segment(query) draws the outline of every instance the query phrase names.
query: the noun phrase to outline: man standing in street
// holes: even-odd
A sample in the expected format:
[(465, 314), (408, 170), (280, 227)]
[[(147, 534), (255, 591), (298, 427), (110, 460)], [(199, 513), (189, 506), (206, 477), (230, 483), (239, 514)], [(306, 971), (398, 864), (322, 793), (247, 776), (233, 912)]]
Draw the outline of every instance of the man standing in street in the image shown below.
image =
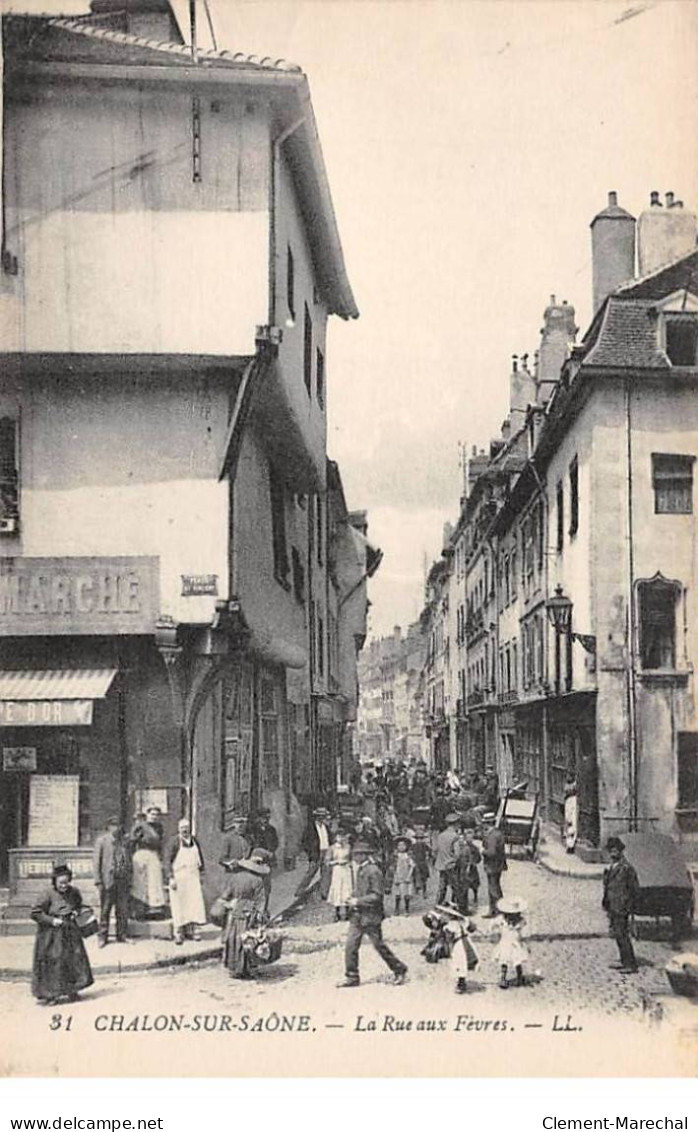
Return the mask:
[(103, 947), (108, 943), (109, 921), (112, 907), (115, 911), (117, 942), (128, 942), (128, 909), (133, 869), (130, 849), (124, 838), (123, 828), (120, 819), (115, 816), (107, 820), (107, 831), (95, 841), (93, 853), (93, 871), (94, 881), (100, 897), (100, 920), (98, 946)]
[(307, 823), (301, 843), (302, 850), (306, 853), (308, 860), (308, 870), (300, 882), (295, 895), (299, 895), (307, 889), (314, 879), (319, 869), (320, 873), (319, 895), (322, 900), (326, 899), (329, 889), (331, 880), (329, 867), (327, 861), (331, 840), (328, 823), (330, 816), (329, 811), (324, 807), (316, 807), (312, 812), (310, 819)]
[(437, 836), (435, 856), (435, 867), (439, 877), (439, 883), (436, 901), (437, 905), (443, 904), (450, 886), (453, 902), (457, 904), (457, 883), (455, 871), (460, 843), (460, 816), (453, 811), (445, 817), (446, 828)]
[(482, 845), (482, 857), (488, 885), (489, 913), (485, 913), (483, 918), (491, 918), (497, 915), (497, 901), (502, 898), (501, 878), (502, 872), (507, 870), (506, 852), (504, 835), (498, 827), (494, 826), (484, 834)]
[(232, 872), (239, 861), (247, 858), (252, 847), (244, 834), (246, 823), (245, 817), (241, 815), (235, 815), (231, 821), (232, 828), (223, 841), (221, 855), (219, 862), (227, 872)]
[(384, 918), (384, 884), (382, 872), (371, 856), (370, 847), (366, 842), (359, 841), (355, 844), (352, 855), (355, 879), (354, 886), (354, 895), (348, 902), (350, 921), (345, 950), (345, 981), (338, 985), (343, 988), (357, 987), (360, 983), (359, 966), (359, 952), (363, 937), (367, 935), (377, 952), (393, 973), (393, 985), (400, 985), (405, 982), (408, 967), (399, 960), (385, 942), (382, 935), (382, 922)]
[(611, 858), (611, 863), (604, 873), (603, 881), (604, 891), (602, 905), (608, 916), (611, 936), (615, 939), (619, 950), (620, 964), (613, 964), (614, 968), (624, 973), (637, 973), (638, 967), (630, 936), (629, 919), (633, 911), (639, 890), (639, 883), (636, 870), (624, 857), (625, 846), (620, 838), (613, 836), (606, 841), (606, 848)]

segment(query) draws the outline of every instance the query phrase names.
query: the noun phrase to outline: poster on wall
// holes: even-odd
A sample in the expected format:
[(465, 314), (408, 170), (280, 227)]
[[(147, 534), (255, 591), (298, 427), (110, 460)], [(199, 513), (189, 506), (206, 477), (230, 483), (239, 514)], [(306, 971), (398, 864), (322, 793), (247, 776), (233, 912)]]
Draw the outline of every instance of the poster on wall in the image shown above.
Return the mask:
[(15, 771), (32, 772), (37, 770), (37, 749), (34, 747), (3, 747), (2, 755), (3, 755), (2, 763), (3, 771)]
[(168, 813), (168, 792), (167, 788), (147, 788), (135, 791), (135, 801), (136, 813), (140, 812), (145, 813), (150, 807), (158, 807), (163, 815)]
[(55, 776), (35, 775), (30, 778), (30, 790), (28, 843), (29, 847), (62, 846), (78, 846), (79, 785), (80, 781), (78, 776)]

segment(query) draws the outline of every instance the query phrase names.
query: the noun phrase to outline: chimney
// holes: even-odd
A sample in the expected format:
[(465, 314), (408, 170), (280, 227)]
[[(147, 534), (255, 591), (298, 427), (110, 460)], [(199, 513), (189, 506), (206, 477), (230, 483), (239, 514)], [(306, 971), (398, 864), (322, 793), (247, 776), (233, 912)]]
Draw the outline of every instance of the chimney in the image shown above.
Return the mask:
[(559, 305), (554, 294), (544, 312), (544, 324), (541, 330), (541, 340), (539, 353), (537, 389), (537, 404), (543, 405), (547, 404), (576, 337), (575, 308), (565, 300)]
[(591, 224), (592, 253), (593, 296), (594, 313), (599, 308), (611, 292), (634, 278), (635, 264), (635, 218), (618, 205), (617, 192), (611, 191), (608, 195), (608, 206), (595, 216)]
[(109, 21), (108, 26), (116, 30), (159, 42), (184, 43), (170, 0), (113, 0), (91, 0), (90, 10), (93, 15), (107, 17)]
[(534, 404), (536, 400), (536, 384), (533, 375), (529, 373), (527, 364), (528, 354), (523, 354), (520, 359), (522, 363), (520, 369), (515, 355), (512, 360), (512, 371), (510, 377), (510, 418), (512, 433), (516, 433), (521, 428), (525, 422), (526, 411), (529, 404)]
[(698, 224), (694, 213), (683, 208), (681, 201), (676, 201), (674, 192), (667, 192), (665, 196), (666, 208), (662, 208), (658, 192), (652, 192), (650, 196), (650, 205), (640, 216), (638, 223), (638, 248), (639, 270), (641, 276), (648, 275), (688, 254), (695, 249), (698, 233)]

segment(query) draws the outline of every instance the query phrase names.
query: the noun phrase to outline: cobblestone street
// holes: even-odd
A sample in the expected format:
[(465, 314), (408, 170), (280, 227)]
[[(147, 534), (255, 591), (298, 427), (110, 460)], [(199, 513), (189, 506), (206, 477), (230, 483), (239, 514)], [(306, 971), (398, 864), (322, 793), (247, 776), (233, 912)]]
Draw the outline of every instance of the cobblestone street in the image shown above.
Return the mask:
[(377, 1030), (395, 1024), (385, 1019), (447, 1019), (450, 1030), (460, 1016), (503, 1024), (510, 1033), (527, 1026), (530, 1037), (548, 1035), (551, 1029), (568, 1023), (604, 1035), (633, 1033), (633, 1040), (657, 1040), (664, 999), (669, 990), (663, 968), (671, 953), (668, 943), (642, 939), (636, 944), (641, 970), (636, 976), (622, 975), (608, 967), (617, 958), (601, 909), (598, 883), (555, 876), (528, 862), (512, 861), (504, 880), (506, 891), (523, 896), (529, 905), (526, 934), (530, 946), (534, 976), (530, 986), (502, 991), (497, 985), (498, 971), (491, 957), (496, 931), (488, 920), (475, 916), (481, 964), (469, 982), (469, 994), (457, 997), (448, 960), (429, 966), (420, 955), (427, 934), (420, 917), (427, 906), (418, 901), (410, 916), (387, 917), (384, 937), (409, 966), (409, 982), (399, 989), (388, 984), (387, 971), (367, 941), (361, 952), (362, 986), (355, 990), (334, 989), (343, 976), (343, 946), (347, 925), (333, 922), (331, 909), (315, 900), (287, 925), (284, 957), (249, 984), (231, 981), (215, 961), (163, 972), (101, 978), (76, 1007), (48, 1008), (35, 1005), (25, 982), (15, 982), (4, 987), (4, 1017), (0, 1027), (0, 1045), (8, 1025), (15, 1032), (14, 1049), (22, 1049), (17, 1040), (17, 1028), (36, 1038), (44, 1020), (47, 1051), (55, 1043), (63, 1054), (70, 1051), (70, 1034), (61, 1044), (51, 1030), (53, 1016), (59, 1012), (63, 1029), (70, 1010), (73, 1029), (94, 1031), (94, 1047), (121, 1039), (124, 1026), (146, 1033), (170, 1019), (179, 1019), (183, 1029), (203, 1033), (207, 1026), (250, 1032), (257, 1019), (263, 1027), (279, 1025), (279, 1018), (309, 1015), (313, 1031), (327, 1030), (326, 1049), (343, 1034), (374, 1022)]

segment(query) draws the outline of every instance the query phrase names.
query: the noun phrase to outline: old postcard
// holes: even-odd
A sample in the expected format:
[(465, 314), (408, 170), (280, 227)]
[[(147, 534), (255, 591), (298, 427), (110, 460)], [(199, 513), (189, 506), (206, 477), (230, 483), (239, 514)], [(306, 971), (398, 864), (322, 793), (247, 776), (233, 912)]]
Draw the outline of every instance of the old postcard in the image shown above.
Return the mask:
[(0, 284), (0, 1070), (4, 1076), (684, 1076), (696, 1073), (698, 1044), (698, 794), (696, 474), (698, 451), (698, 4), (690, 2), (487, 0), (5, 0), (2, 9), (2, 142)]

